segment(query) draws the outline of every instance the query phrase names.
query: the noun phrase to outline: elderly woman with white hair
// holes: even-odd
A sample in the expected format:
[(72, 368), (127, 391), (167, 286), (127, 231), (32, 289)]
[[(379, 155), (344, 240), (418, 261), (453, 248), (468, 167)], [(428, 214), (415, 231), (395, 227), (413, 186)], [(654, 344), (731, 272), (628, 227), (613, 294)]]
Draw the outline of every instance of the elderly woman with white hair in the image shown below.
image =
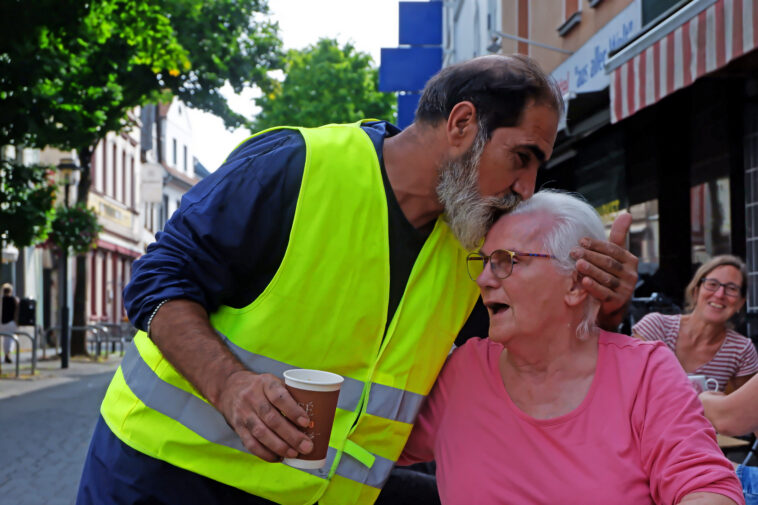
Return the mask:
[(490, 316), (489, 339), (472, 338), (452, 353), (425, 403), (399, 464), (436, 460), (438, 485), (442, 504), (545, 504), (568, 503), (597, 504), (724, 504), (745, 503), (732, 466), (719, 450), (714, 433), (688, 380), (672, 353), (663, 345), (603, 331), (594, 324), (600, 304), (584, 289), (569, 252), (585, 237), (604, 239), (604, 228), (595, 210), (582, 200), (565, 193), (542, 190), (494, 223), (481, 249), (468, 257), (469, 273), (478, 284)]

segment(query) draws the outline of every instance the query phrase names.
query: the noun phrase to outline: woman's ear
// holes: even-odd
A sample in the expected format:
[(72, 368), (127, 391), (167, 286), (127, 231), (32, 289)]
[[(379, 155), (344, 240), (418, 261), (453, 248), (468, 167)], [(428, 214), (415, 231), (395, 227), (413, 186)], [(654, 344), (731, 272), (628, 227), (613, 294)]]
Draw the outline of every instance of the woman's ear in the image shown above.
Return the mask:
[(564, 300), (568, 306), (576, 306), (582, 304), (589, 295), (588, 291), (583, 287), (581, 282), (582, 276), (574, 269), (571, 276), (570, 285), (564, 296)]

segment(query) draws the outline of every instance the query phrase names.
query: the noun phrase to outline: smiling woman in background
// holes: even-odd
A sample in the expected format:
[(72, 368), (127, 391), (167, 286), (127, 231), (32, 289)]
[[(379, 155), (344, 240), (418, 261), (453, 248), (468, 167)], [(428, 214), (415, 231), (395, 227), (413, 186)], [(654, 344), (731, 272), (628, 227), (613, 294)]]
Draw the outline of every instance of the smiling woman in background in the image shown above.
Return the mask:
[(665, 315), (657, 313), (648, 314), (632, 328), (633, 336), (646, 340), (662, 340), (674, 353), (687, 374), (703, 374), (718, 381), (718, 391), (724, 391), (730, 380), (734, 389), (741, 386), (758, 371), (758, 356), (751, 340), (731, 329), (728, 321), (744, 306), (747, 287), (747, 276), (745, 264), (737, 256), (721, 255), (713, 258), (700, 267), (685, 290), (687, 315)]
[(589, 204), (568, 194), (543, 190), (494, 223), (480, 251), (468, 255), (469, 274), (477, 283), (490, 316), (489, 339), (472, 338), (450, 355), (418, 418), (398, 464), (436, 460), (438, 486), (442, 504), (559, 504), (725, 504), (744, 503), (734, 470), (717, 445), (713, 428), (703, 415), (697, 396), (673, 355), (661, 342), (645, 342), (620, 334), (605, 332), (595, 325), (599, 304), (583, 287), (570, 254), (584, 236), (603, 240), (605, 231), (597, 213)]

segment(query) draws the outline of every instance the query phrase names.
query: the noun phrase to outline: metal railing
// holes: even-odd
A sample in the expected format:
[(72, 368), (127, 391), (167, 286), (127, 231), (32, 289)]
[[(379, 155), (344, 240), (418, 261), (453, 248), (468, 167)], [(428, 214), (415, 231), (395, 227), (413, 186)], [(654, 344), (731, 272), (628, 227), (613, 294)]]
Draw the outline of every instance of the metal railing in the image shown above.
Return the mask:
[[(42, 336), (43, 334), (42, 345), (42, 358), (46, 360), (46, 349), (53, 344), (52, 346), (55, 350), (57, 354), (58, 351), (59, 343), (60, 326), (54, 326), (43, 330)], [(51, 333), (55, 331), (55, 342), (51, 337)]]
[[(115, 352), (117, 344), (120, 348), (120, 355), (123, 356), (125, 348), (125, 342), (121, 335), (120, 331), (114, 332), (115, 327), (109, 328), (110, 325), (117, 325), (121, 323), (97, 323), (84, 326), (69, 326), (70, 332), (77, 331), (81, 331), (85, 332), (85, 345), (89, 353), (96, 357), (103, 354), (108, 355), (109, 347), (113, 348), (112, 352)], [(60, 333), (61, 326), (55, 326), (44, 330), (43, 334), (45, 345), (43, 348), (43, 360), (45, 357), (45, 349), (48, 344), (56, 349), (56, 352), (62, 351), (58, 337)], [(52, 332), (55, 332), (55, 339), (51, 338)]]
[[(92, 326), (98, 329), (98, 331), (106, 337), (100, 341), (99, 345), (104, 339), (105, 345), (105, 353), (116, 352), (116, 347), (119, 347), (120, 356), (124, 355), (126, 340), (123, 328), (122, 323), (97, 323)], [(101, 355), (101, 348), (98, 344), (97, 349), (97, 355)]]
[[(89, 353), (96, 357), (118, 351), (120, 356), (124, 356), (126, 344), (130, 342), (136, 332), (135, 328), (129, 323), (105, 323), (100, 322), (82, 326), (70, 326), (69, 331), (85, 331), (85, 345)], [(42, 359), (46, 359), (46, 351), (48, 347), (52, 347), (56, 353), (61, 353), (59, 337), (61, 326), (54, 326), (43, 330), (39, 333), (41, 341), (37, 345), (42, 350)], [(33, 359), (36, 365), (36, 351), (33, 355)], [(35, 327), (35, 335), (39, 329)]]
[(18, 378), (20, 374), (20, 344), (18, 336), (24, 336), (30, 339), (32, 347), (32, 358), (31, 375), (34, 375), (36, 367), (36, 353), (37, 349), (36, 330), (35, 326), (35, 337), (33, 337), (27, 333), (19, 331), (12, 333), (0, 333), (0, 337), (5, 338), (11, 338), (16, 344), (15, 348), (16, 352), (15, 369), (15, 377)]
[[(93, 325), (79, 326), (71, 326), (69, 331), (81, 331), (85, 332), (85, 346), (88, 347), (88, 352), (91, 345), (94, 349), (93, 353), (96, 357), (101, 355), (103, 341), (107, 342), (106, 343), (105, 351), (107, 356), (107, 347), (108, 335), (104, 331), (104, 329), (92, 324)], [(93, 336), (92, 338), (88, 338), (88, 334)]]

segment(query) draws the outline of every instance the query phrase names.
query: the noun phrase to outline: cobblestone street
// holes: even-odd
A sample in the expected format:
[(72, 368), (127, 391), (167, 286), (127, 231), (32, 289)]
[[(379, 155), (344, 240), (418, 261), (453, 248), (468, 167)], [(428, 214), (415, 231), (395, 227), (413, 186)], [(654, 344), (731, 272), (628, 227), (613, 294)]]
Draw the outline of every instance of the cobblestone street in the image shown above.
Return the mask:
[[(116, 364), (72, 364), (62, 383), (51, 386), (52, 381), (45, 378), (45, 369), (39, 372), (42, 377), (25, 381), (21, 379), (5, 379), (0, 382), (0, 503), (19, 505), (69, 505), (74, 503), (80, 475), (90, 436), (96, 422), (100, 404)], [(18, 391), (16, 396), (4, 397), (14, 389)], [(36, 385), (38, 389), (26, 392), (25, 390)]]

